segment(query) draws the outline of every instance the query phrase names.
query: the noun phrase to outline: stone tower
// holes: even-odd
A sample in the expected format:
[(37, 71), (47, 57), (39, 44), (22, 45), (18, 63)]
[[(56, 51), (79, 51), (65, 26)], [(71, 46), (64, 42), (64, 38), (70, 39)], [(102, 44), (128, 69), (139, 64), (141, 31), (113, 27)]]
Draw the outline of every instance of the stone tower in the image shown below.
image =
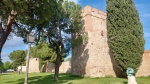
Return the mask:
[(86, 76), (95, 77), (102, 77), (110, 75), (112, 76), (116, 76), (115, 74), (113, 62), (111, 55), (110, 57), (109, 49), (107, 41), (107, 36), (106, 19), (106, 13), (102, 11), (95, 8), (89, 7), (91, 6), (87, 6), (82, 10), (82, 14), (84, 22), (84, 28), (86, 33), (87, 31), (88, 35), (88, 40), (87, 44), (80, 46), (74, 49), (73, 49), (72, 53), (71, 68), (71, 73), (74, 75)]

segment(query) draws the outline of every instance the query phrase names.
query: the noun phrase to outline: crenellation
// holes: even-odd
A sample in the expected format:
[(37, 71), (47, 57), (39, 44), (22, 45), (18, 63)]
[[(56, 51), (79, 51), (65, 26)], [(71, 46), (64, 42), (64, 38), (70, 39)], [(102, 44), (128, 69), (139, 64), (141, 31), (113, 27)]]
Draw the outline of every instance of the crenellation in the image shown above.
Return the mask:
[(96, 8), (92, 8), (92, 12), (99, 14), (98, 13), (98, 9)]
[(101, 10), (100, 9), (98, 13), (100, 13), (98, 14), (104, 15), (105, 12)]
[(105, 12), (101, 10), (96, 9), (98, 8), (93, 8), (90, 6), (86, 6), (82, 11), (82, 16), (84, 17), (88, 15), (96, 17), (103, 19), (106, 19), (107, 15), (106, 12)]
[(86, 6), (82, 11), (82, 13), (84, 16), (87, 15), (91, 15), (92, 13), (92, 7), (90, 6)]
[(108, 13), (104, 12), (104, 16), (107, 16), (107, 14)]

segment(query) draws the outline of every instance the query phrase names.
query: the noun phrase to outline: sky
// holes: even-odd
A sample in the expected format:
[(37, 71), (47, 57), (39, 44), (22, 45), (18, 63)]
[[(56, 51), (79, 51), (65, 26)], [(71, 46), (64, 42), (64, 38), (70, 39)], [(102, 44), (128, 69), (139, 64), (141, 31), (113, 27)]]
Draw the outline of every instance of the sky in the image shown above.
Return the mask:
[[(150, 50), (150, 0), (133, 0), (138, 11), (140, 18), (140, 20), (143, 25), (144, 36), (145, 42), (145, 50)], [(8, 55), (9, 57), (10, 52), (12, 52), (14, 50), (26, 50), (28, 47), (28, 45), (23, 43), (23, 40), (21, 38), (17, 37), (13, 37), (13, 39), (9, 40), (7, 40), (3, 48), (2, 53), (2, 60), (3, 62), (10, 61)], [(102, 10), (106, 12), (106, 0), (68, 0), (70, 1), (74, 1), (76, 3), (81, 5), (83, 9), (86, 5), (88, 5), (92, 7), (96, 8), (100, 10)]]

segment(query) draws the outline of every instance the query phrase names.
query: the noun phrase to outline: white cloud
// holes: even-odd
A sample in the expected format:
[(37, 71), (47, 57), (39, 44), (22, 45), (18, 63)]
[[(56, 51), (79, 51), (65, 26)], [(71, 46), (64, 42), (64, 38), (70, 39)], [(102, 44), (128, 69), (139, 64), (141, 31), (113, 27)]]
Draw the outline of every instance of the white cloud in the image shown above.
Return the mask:
[(69, 0), (67, 1), (72, 1), (76, 3), (79, 3), (80, 0)]
[(24, 45), (23, 39), (19, 37), (13, 36), (13, 39), (9, 40), (6, 40), (6, 44), (5, 42), (3, 49), (10, 48), (24, 47), (28, 46), (25, 44)]
[(10, 61), (9, 57), (7, 56), (11, 53), (7, 52), (3, 52), (1, 53), (2, 59), (3, 62)]
[(1, 54), (3, 59), (4, 58), (10, 54), (6, 52), (2, 52)]
[(10, 61), (9, 57), (8, 57), (10, 53), (14, 51), (15, 50), (26, 50), (28, 46), (27, 44), (24, 44), (23, 39), (19, 37), (13, 36), (13, 38), (9, 40), (6, 40), (6, 42), (3, 47), (2, 50), (1, 57), (2, 55), (2, 60), (3, 62)]

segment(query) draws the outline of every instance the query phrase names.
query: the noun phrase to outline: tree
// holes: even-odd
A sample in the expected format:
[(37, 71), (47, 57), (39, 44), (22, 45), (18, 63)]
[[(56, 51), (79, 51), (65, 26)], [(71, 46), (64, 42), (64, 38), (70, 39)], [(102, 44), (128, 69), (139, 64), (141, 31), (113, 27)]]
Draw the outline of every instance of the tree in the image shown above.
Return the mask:
[[(3, 46), (8, 38), (8, 37), (10, 34), (10, 32), (14, 32), (17, 36), (21, 36), (21, 37), (25, 38), (27, 33), (30, 33), (32, 29), (33, 29), (35, 25), (43, 23), (45, 20), (49, 19), (51, 11), (53, 8), (53, 2), (57, 0), (41, 0), (43, 1), (39, 0), (22, 0), (24, 1), (16, 0), (1, 0), (0, 3), (0, 60), (1, 58), (1, 53)], [(49, 9), (51, 10), (46, 10)], [(22, 24), (23, 23), (25, 24)]]
[[(68, 1), (63, 2), (63, 0), (49, 0), (41, 1), (37, 0), (37, 1), (36, 1), (31, 0), (27, 1), (18, 2), (18, 4), (22, 3), (23, 9), (20, 9), (24, 11), (19, 13), (17, 10), (16, 10), (18, 14), (17, 15), (15, 22), (13, 22), (14, 26), (15, 29), (19, 28), (26, 31), (29, 33), (33, 31), (35, 31), (37, 36), (37, 40), (36, 40), (38, 43), (42, 32), (44, 32), (46, 35), (51, 48), (55, 51), (57, 55), (55, 63), (55, 77), (54, 75), (55, 80), (58, 80), (59, 67), (65, 56), (67, 55), (71, 48), (71, 42), (70, 38), (68, 34), (71, 36), (72, 32), (75, 35), (78, 30), (82, 30), (82, 25), (81, 18), (82, 20), (81, 14), (81, 10), (82, 10), (81, 6), (72, 2), (68, 2)], [(24, 38), (27, 35), (21, 35), (24, 33), (18, 33), (18, 35)], [(16, 0), (14, 1), (18, 1), (19, 0)], [(13, 6), (15, 6), (14, 3)], [(19, 8), (17, 7), (16, 7), (14, 8)], [(20, 4), (19, 6), (21, 6)], [(79, 33), (78, 35), (80, 35)], [(11, 7), (10, 8), (11, 10)]]
[(44, 64), (46, 67), (50, 61), (51, 62), (54, 63), (56, 60), (56, 54), (52, 49), (51, 47), (50, 49), (50, 44), (46, 42), (46, 36), (42, 34), (40, 42), (35, 45), (35, 46), (31, 48), (31, 55), (32, 57), (36, 57), (39, 58), (40, 62), (39, 60), (40, 64), (39, 62), (40, 67), (39, 67), (41, 70), (42, 66), (40, 66)]
[(7, 70), (11, 68), (11, 63), (8, 61), (7, 60), (4, 64), (4, 69)]
[(3, 71), (3, 63), (4, 62), (0, 61), (0, 73), (1, 71), (2, 69)]
[(15, 50), (9, 54), (10, 61), (11, 60), (12, 60), (14, 65), (17, 65), (18, 66), (23, 64), (25, 60), (26, 55), (25, 52), (26, 51), (20, 50)]
[[(82, 22), (81, 18), (82, 20), (81, 11), (82, 9), (80, 5), (78, 4), (73, 3), (75, 2), (70, 2), (66, 1), (62, 3), (62, 1), (58, 1), (56, 4), (56, 7), (54, 13), (51, 17), (53, 17), (49, 20), (49, 24), (50, 23), (48, 28), (44, 28), (46, 29), (42, 31), (47, 35), (49, 43), (52, 48), (56, 53), (57, 57), (56, 56), (55, 67), (55, 72), (54, 79), (57, 80), (58, 80), (59, 68), (60, 65), (63, 60), (63, 59), (67, 54), (70, 51), (71, 47), (71, 34), (80, 33), (79, 30), (81, 31), (83, 27), (82, 26)], [(69, 36), (70, 34), (70, 38)]]
[(107, 0), (107, 27), (108, 33), (107, 31), (108, 37), (108, 42), (110, 50), (116, 61), (119, 67), (122, 71), (126, 71), (127, 68), (130, 67), (134, 69), (136, 73), (138, 67), (140, 66), (142, 60), (142, 56), (144, 51), (144, 42), (142, 25), (140, 21), (138, 11), (137, 11), (135, 6), (133, 0)]

